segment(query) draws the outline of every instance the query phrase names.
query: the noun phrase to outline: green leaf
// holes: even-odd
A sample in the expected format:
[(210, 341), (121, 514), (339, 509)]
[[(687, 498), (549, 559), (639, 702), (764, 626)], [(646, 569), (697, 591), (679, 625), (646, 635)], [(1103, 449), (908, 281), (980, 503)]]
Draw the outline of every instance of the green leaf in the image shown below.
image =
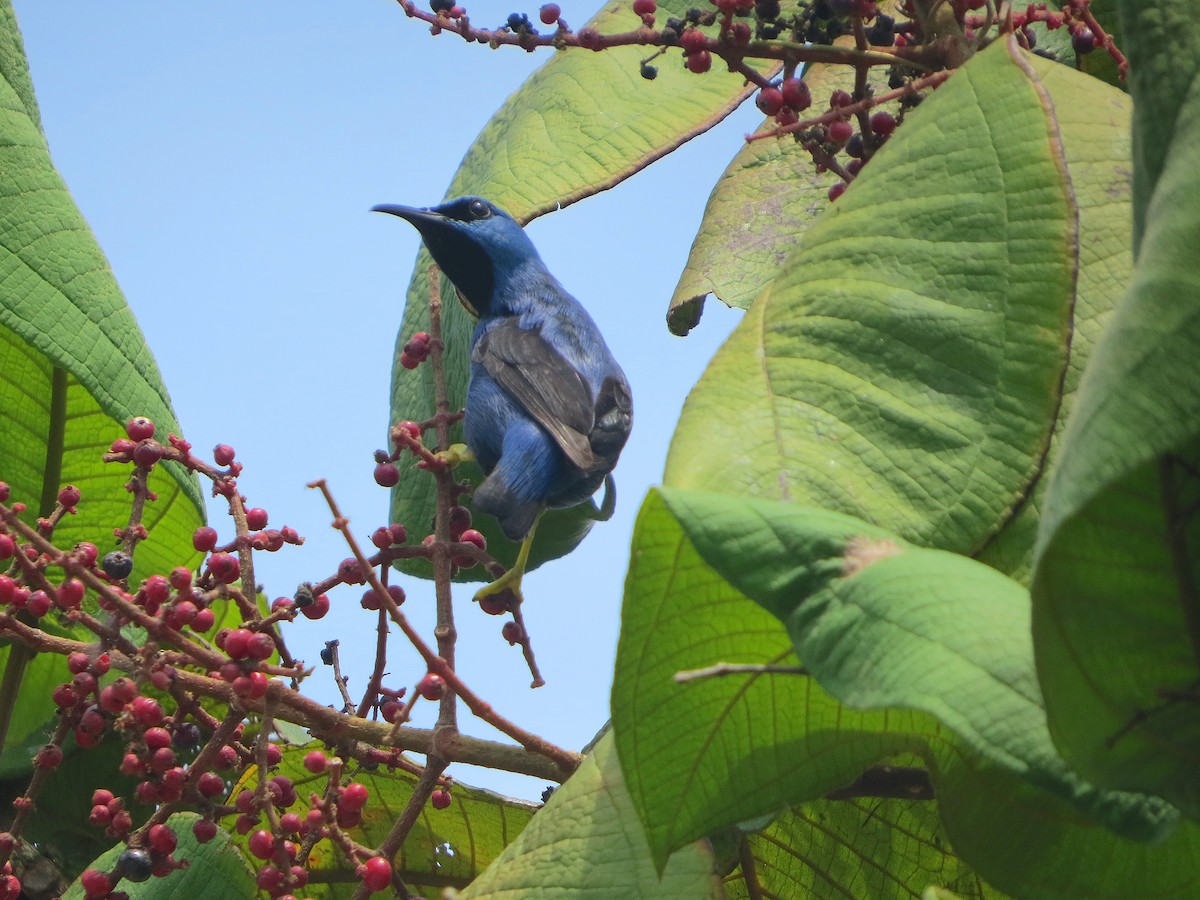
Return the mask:
[(693, 844), (677, 852), (659, 877), (625, 786), (611, 733), (601, 738), (577, 770), (553, 795), (524, 831), (482, 875), (458, 896), (463, 900), (520, 896), (524, 900), (567, 900), (580, 897), (589, 900), (638, 900), (690, 898), (697, 900), (722, 897), (719, 879), (713, 874), (711, 852), (705, 844)]
[[(411, 890), (423, 897), (439, 900), (445, 887), (465, 888), (525, 829), (537, 807), (456, 782), (452, 790), (453, 804), (444, 811), (425, 806), (394, 862), (397, 870)], [(371, 796), (360, 825), (347, 830), (353, 839), (368, 847), (381, 844), (408, 802), (417, 779), (405, 771), (369, 770), (351, 765), (344, 778), (365, 784)], [(304, 894), (315, 898), (350, 898), (359, 887), (352, 866), (329, 841), (322, 841), (309, 856), (311, 881)], [(325, 776), (314, 776), (303, 767), (304, 755), (325, 745), (312, 742), (284, 747), (282, 764), (271, 773), (291, 777), (301, 797), (323, 790)], [(253, 790), (257, 783), (257, 767), (249, 766), (230, 792), (231, 801), (244, 788)], [(248, 837), (234, 835), (233, 840), (244, 847)]]
[[(113, 528), (127, 525), (130, 505), (125, 472), (99, 459), (115, 437), (124, 437), (121, 423), (133, 415), (146, 415), (156, 422), (161, 436), (180, 431), (156, 365), (102, 253), (52, 163), (39, 122), (21, 41), (8, 0), (0, 4), (0, 143), (0, 196), (7, 212), (0, 227), (0, 404), (6, 412), (0, 423), (0, 478), (10, 483), (13, 499), (28, 503), (30, 519), (49, 512), (60, 484), (73, 483), (83, 492), (78, 515), (66, 517), (54, 535), (61, 545), (88, 539), (103, 547), (111, 544)], [(138, 548), (135, 577), (195, 561), (189, 533), (203, 520), (203, 503), (196, 479), (174, 465), (151, 481), (159, 501), (148, 505), (144, 523), (153, 537)]]
[[(1196, 775), (1194, 747), (1200, 736), (1200, 708), (1195, 693), (1200, 676), (1200, 538), (1195, 511), (1200, 500), (1200, 376), (1194, 364), (1200, 349), (1200, 277), (1191, 261), (1200, 238), (1200, 214), (1192, 200), (1199, 189), (1200, 98), (1194, 58), (1177, 68), (1160, 65), (1161, 38), (1185, 47), (1200, 43), (1200, 30), (1179, 4), (1166, 4), (1160, 19), (1134, 11), (1122, 18), (1134, 68), (1142, 73), (1134, 79), (1136, 168), (1134, 203), (1143, 231), (1132, 283), (1087, 366), (1075, 409), (1063, 437), (1060, 460), (1049, 486), (1040, 530), (1034, 588), (1034, 632), (1039, 671), (1055, 740), (1062, 754), (1084, 774), (1100, 783), (1161, 794), (1193, 817), (1200, 815), (1200, 780)], [(1142, 115), (1142, 106), (1161, 109), (1160, 93), (1170, 92), (1178, 105), (1165, 122)]]
[[(599, 53), (577, 50), (559, 52), (545, 64), (497, 112), (467, 152), (446, 196), (480, 194), (499, 204), (523, 222), (613, 186), (728, 116), (751, 91), (740, 76), (715, 70), (700, 78), (686, 71), (673, 55), (652, 83), (638, 74), (646, 48), (626, 45)], [(429, 331), (428, 255), (423, 249), (418, 257), (397, 342), (392, 381), (391, 421), (427, 419), (434, 411), (431, 367), (425, 364), (410, 372), (398, 364), (401, 349), (415, 331)], [(468, 348), (475, 321), (454, 299), (454, 291), (443, 278), (442, 326), (450, 408), (463, 408), (469, 369)], [(591, 504), (569, 510), (553, 511), (544, 517), (531, 551), (530, 569), (571, 552), (601, 515)], [(416, 531), (429, 526), (434, 516), (434, 480), (405, 460), (400, 483), (392, 491), (391, 517)], [(588, 23), (605, 33), (636, 29), (640, 24), (626, 0), (612, 0)], [(507, 566), (515, 560), (518, 545), (507, 539), (492, 517), (480, 515), (473, 524), (487, 536), (489, 552)], [(659, 4), (659, 18), (684, 15), (692, 0), (670, 0)], [(404, 571), (429, 577), (431, 569), (425, 560), (406, 560), (398, 564)], [(473, 464), (455, 473), (477, 484), (482, 474)], [(477, 570), (461, 574), (466, 581), (480, 578)], [(452, 440), (461, 441), (461, 428), (455, 428)]]
[[(1200, 861), (1200, 831), (1186, 823), (1157, 846), (1118, 837), (1080, 812), (1080, 807), (1145, 836), (1170, 827), (1171, 811), (1144, 799), (1100, 792), (1069, 775), (1048, 749), (1044, 718), (1036, 731), (1036, 703), (1021, 691), (1035, 690), (1028, 634), (1021, 652), (1014, 602), (1004, 634), (979, 636), (985, 625), (1005, 622), (985, 613), (978, 629), (969, 623), (997, 598), (975, 596), (971, 586), (995, 587), (1003, 577), (965, 559), (952, 564), (978, 570), (970, 582), (962, 581), (961, 614), (947, 619), (965, 633), (947, 640), (946, 652), (912, 651), (918, 636), (907, 635), (894, 648), (887, 643), (904, 631), (885, 617), (893, 601), (869, 583), (909, 557), (940, 560), (951, 555), (914, 548), (867, 566), (864, 583), (841, 585), (842, 549), (851, 534), (878, 538), (878, 530), (834, 514), (753, 500), (754, 508), (777, 507), (777, 516), (801, 516), (815, 525), (806, 535), (791, 533), (771, 541), (791, 566), (767, 567), (759, 556), (739, 566), (742, 578), (776, 598), (791, 594), (798, 621), (807, 602), (830, 610), (833, 624), (816, 623), (808, 640), (826, 648), (829, 659), (804, 658), (807, 669), (854, 694), (856, 702), (892, 704), (906, 678), (912, 704), (869, 709), (842, 707), (810, 676), (766, 673), (710, 677), (679, 684), (673, 674), (721, 663), (797, 663), (787, 631), (708, 565), (668, 506), (686, 494), (674, 490), (650, 493), (636, 525), (613, 695), (614, 730), (629, 789), (658, 861), (699, 834), (710, 834), (787, 805), (812, 800), (852, 781), (870, 764), (919, 755), (930, 769), (943, 825), (958, 858), (997, 888), (1020, 897), (1119, 896), (1137, 889), (1141, 896), (1184, 896)], [(742, 539), (713, 524), (709, 549), (725, 534), (720, 553), (729, 563), (764, 536)], [(953, 639), (973, 651), (990, 641), (983, 663), (955, 659)], [(855, 607), (884, 609), (875, 628), (855, 614)], [(986, 708), (974, 711), (953, 688), (957, 681)], [(751, 502), (713, 495), (713, 508), (745, 506)], [(965, 734), (953, 731), (919, 705), (945, 713)], [(848, 631), (853, 639), (838, 648), (830, 635)], [(694, 529), (703, 529), (712, 516), (690, 515)], [(909, 573), (896, 574), (901, 588)]]
[[(829, 206), (828, 191), (836, 176), (816, 173), (811, 154), (789, 136), (781, 139), (766, 138), (744, 144), (712, 190), (696, 237), (667, 312), (668, 327), (675, 334), (684, 335), (699, 322), (705, 296), (710, 293), (729, 306), (746, 309), (776, 275), (813, 220)], [(853, 89), (855, 74), (849, 66), (816, 65), (805, 67), (804, 78), (815, 98), (825, 97), (838, 89)], [(774, 118), (767, 118), (761, 129), (775, 128)]]
[[(167, 823), (176, 831), (179, 846), (174, 854), (175, 858), (188, 860), (188, 866), (162, 878), (153, 878), (140, 884), (122, 880), (118, 889), (128, 894), (130, 900), (167, 900), (171, 898), (187, 898), (191, 900), (227, 900), (259, 896), (254, 873), (247, 861), (236, 848), (228, 834), (219, 829), (215, 838), (206, 844), (198, 844), (192, 832), (192, 826), (200, 817), (193, 813), (177, 813), (169, 818)], [(111, 871), (126, 846), (121, 842), (92, 862), (92, 867), (105, 871)], [(84, 900), (86, 894), (77, 879), (63, 896), (63, 900)]]
[[(999, 42), (981, 52), (920, 106), (837, 203), (807, 231), (801, 245), (715, 357), (688, 399), (671, 447), (664, 480), (669, 484), (775, 498), (835, 509), (877, 523), (913, 542), (966, 552), (977, 551), (1003, 529), (1030, 497), (1045, 462), (1067, 362), (1075, 272), (1075, 214), (1057, 131), (1047, 120), (1047, 101), (1025, 60), (1010, 44)], [(714, 423), (737, 422), (736, 439), (713, 440)]]
[[(869, 897), (875, 900), (910, 900), (931, 885), (943, 885), (972, 900), (999, 900), (1005, 896), (984, 882), (954, 854), (938, 816), (936, 802), (864, 797), (845, 801), (816, 800), (784, 811), (767, 828), (746, 838), (746, 849), (752, 860), (752, 876), (745, 863), (725, 879), (726, 895), (732, 900), (763, 896), (839, 900), (849, 897)], [(750, 895), (746, 884), (751, 878), (762, 892)]]
[(1134, 239), (1135, 254), (1139, 251), (1147, 221), (1148, 207), (1166, 166), (1180, 161), (1171, 151), (1191, 149), (1181, 139), (1181, 131), (1194, 124), (1191, 119), (1197, 102), (1195, 96), (1197, 77), (1200, 72), (1200, 31), (1195, 22), (1193, 5), (1182, 0), (1168, 0), (1150, 5), (1124, 0), (1117, 0), (1123, 46), (1131, 64), (1130, 87), (1135, 100), (1133, 137)]
[[(1078, 253), (1079, 263), (1072, 314), (1069, 364), (1065, 374), (1053, 441), (1042, 471), (1049, 471), (1056, 459), (1060, 435), (1072, 406), (1085, 365), (1119, 301), (1132, 272), (1130, 97), (1091, 78), (1036, 56), (1026, 57), (1052, 104), (1052, 118), (1060, 133), (1077, 208), (1079, 235)], [(1048, 478), (1038, 480), (1033, 493), (1006, 528), (976, 554), (977, 558), (1024, 582), (1028, 582), (1038, 517)]]

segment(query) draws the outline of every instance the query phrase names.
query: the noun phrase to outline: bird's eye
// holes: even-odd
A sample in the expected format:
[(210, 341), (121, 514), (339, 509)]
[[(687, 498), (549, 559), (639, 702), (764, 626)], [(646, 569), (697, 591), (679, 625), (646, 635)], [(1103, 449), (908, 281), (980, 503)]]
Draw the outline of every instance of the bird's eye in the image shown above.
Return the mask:
[(476, 199), (469, 204), (469, 213), (476, 219), (483, 219), (488, 217), (492, 214), (492, 210), (486, 202)]

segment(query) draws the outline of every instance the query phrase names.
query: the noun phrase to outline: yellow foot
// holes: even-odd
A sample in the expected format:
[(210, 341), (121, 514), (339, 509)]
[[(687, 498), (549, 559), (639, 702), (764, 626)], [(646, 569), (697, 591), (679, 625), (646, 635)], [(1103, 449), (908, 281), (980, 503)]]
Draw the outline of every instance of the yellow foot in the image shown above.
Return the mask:
[(490, 615), (501, 615), (514, 609), (524, 601), (521, 592), (521, 579), (523, 572), (514, 567), (490, 584), (480, 589), (474, 596), (474, 601), (480, 604), (481, 608)]
[(522, 542), (514, 565), (502, 575), (490, 584), (480, 589), (475, 595), (474, 599), (488, 614), (497, 615), (510, 611), (524, 601), (521, 592), (521, 584), (525, 571), (537, 521)]
[(435, 453), (434, 456), (442, 461), (452, 469), (462, 463), (474, 461), (474, 457), (468, 446), (464, 443), (451, 444), (448, 449)]

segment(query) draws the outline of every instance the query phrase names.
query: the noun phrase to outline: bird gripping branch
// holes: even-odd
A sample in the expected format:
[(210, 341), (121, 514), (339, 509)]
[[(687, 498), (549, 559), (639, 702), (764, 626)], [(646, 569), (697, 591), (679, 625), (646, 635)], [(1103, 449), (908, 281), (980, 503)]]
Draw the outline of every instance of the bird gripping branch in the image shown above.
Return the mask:
[(479, 320), (472, 336), (464, 431), (467, 446), (487, 477), (473, 494), (474, 507), (496, 517), (507, 537), (523, 543), (513, 569), (478, 593), (475, 600), (510, 589), (518, 594), (537, 520), (547, 508), (568, 508), (587, 501), (603, 482), (612, 491), (611, 473), (633, 425), (630, 386), (590, 315), (550, 273), (523, 229), (508, 213), (479, 197), (462, 197), (428, 209), (382, 204), (373, 210), (399, 216), (417, 228), (435, 261), (454, 285), (461, 301)]

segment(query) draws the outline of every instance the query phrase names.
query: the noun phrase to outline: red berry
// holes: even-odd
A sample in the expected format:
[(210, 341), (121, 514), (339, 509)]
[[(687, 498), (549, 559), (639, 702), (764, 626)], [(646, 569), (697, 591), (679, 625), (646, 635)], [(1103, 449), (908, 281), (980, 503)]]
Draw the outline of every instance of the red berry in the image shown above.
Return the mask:
[(398, 523), (394, 523), (388, 526), (392, 536), (392, 544), (402, 544), (406, 542), (407, 538), (407, 532), (404, 525)]
[(450, 806), (452, 801), (452, 796), (450, 791), (440, 788), (433, 791), (431, 797), (431, 804), (436, 809), (444, 809)]
[(218, 582), (229, 584), (237, 580), (240, 576), (240, 562), (236, 556), (223, 553), (214, 553), (209, 557), (208, 564), (209, 571)]
[(600, 43), (600, 34), (595, 28), (589, 27), (585, 27), (578, 32), (577, 37), (580, 46), (586, 49), (595, 49), (599, 47)]
[(156, 442), (152, 440), (146, 440), (138, 443), (135, 447), (133, 453), (133, 458), (135, 463), (140, 466), (148, 468), (156, 464), (162, 458), (162, 447)]
[(256, 877), (256, 883), (259, 888), (266, 891), (271, 892), (275, 891), (281, 884), (283, 879), (283, 874), (279, 869), (272, 865), (266, 865), (259, 870)]
[(201, 773), (197, 780), (197, 788), (200, 794), (206, 797), (213, 797), (221, 794), (224, 790), (224, 782), (222, 778), (214, 772), (209, 771)]
[(404, 706), (401, 702), (394, 700), (388, 700), (381, 705), (380, 710), (381, 715), (384, 720), (390, 723), (394, 723), (403, 710)]
[(556, 24), (561, 15), (561, 9), (559, 5), (554, 3), (550, 3), (542, 6), (539, 12), (539, 17), (543, 24), (550, 25)]
[(316, 620), (323, 618), (328, 612), (330, 608), (330, 602), (328, 596), (323, 593), (315, 596), (312, 603), (301, 608), (302, 614), (309, 619)]
[(390, 529), (385, 526), (381, 526), (372, 533), (371, 540), (373, 545), (380, 549), (386, 549), (392, 545), (392, 539)]
[(846, 91), (838, 89), (831, 94), (830, 103), (830, 108), (838, 108), (851, 105), (854, 101), (852, 95)]
[(163, 711), (157, 700), (144, 696), (140, 696), (132, 701), (131, 710), (135, 718), (143, 725), (150, 726), (161, 724), (163, 720)]
[(655, 0), (634, 0), (633, 7), (633, 12), (640, 16), (652, 15), (656, 12), (657, 6)]
[(156, 574), (148, 577), (143, 581), (140, 591), (146, 602), (156, 607), (169, 600), (169, 583), (164, 576)]
[(232, 685), (235, 692), (241, 697), (251, 699), (257, 699), (264, 696), (269, 686), (269, 678), (262, 672), (254, 671), (245, 675), (241, 675), (233, 680)]
[(17, 590), (16, 582), (9, 575), (0, 575), (0, 603), (6, 604), (12, 602)]
[(282, 751), (278, 745), (274, 743), (267, 743), (266, 756), (268, 765), (273, 766), (279, 764), (282, 759)]
[(374, 588), (369, 588), (363, 595), (359, 604), (366, 610), (376, 611), (381, 608), (381, 603), (379, 597), (377, 596)]
[(159, 823), (151, 827), (148, 833), (148, 841), (153, 850), (164, 855), (172, 853), (177, 847), (177, 837), (174, 831), (169, 825)]
[(828, 192), (828, 198), (830, 202), (837, 200), (845, 191), (847, 187), (847, 183), (843, 181), (839, 181), (832, 185)]
[(374, 479), (380, 486), (388, 488), (395, 486), (400, 481), (400, 475), (398, 467), (393, 463), (389, 461), (385, 461), (377, 464), (374, 470)]
[(235, 452), (233, 448), (226, 444), (219, 444), (215, 446), (213, 451), (214, 459), (218, 466), (228, 466), (235, 460)]
[(358, 782), (352, 782), (342, 787), (338, 801), (338, 805), (353, 811), (361, 810), (365, 805), (369, 797), (369, 791), (364, 785)]
[(37, 590), (30, 594), (26, 601), (25, 607), (32, 616), (40, 618), (48, 613), (52, 604), (50, 597), (45, 591)]
[(81, 672), (74, 676), (72, 683), (77, 693), (83, 696), (89, 695), (95, 691), (97, 686), (97, 681), (95, 676), (89, 672)]
[(252, 633), (246, 649), (247, 654), (251, 659), (260, 660), (266, 660), (275, 652), (275, 643), (269, 634), (261, 632)]
[(0, 534), (0, 559), (8, 559), (14, 556), (16, 552), (16, 543), (8, 534)]
[(775, 116), (783, 106), (784, 102), (782, 93), (778, 88), (771, 87), (761, 89), (756, 99), (756, 105), (767, 116)]
[(293, 599), (288, 597), (278, 597), (271, 603), (271, 612), (274, 613), (282, 611), (289, 610), (294, 607), (295, 603)]
[(91, 663), (90, 659), (86, 653), (77, 651), (69, 654), (67, 659), (69, 671), (73, 674), (77, 674), (86, 671), (89, 667)]
[(85, 587), (81, 581), (74, 579), (69, 579), (60, 585), (57, 592), (59, 601), (62, 606), (68, 609), (77, 609), (81, 604), (85, 591)]
[(112, 892), (112, 882), (107, 874), (94, 868), (89, 868), (84, 871), (80, 877), (80, 883), (85, 893), (88, 898), (103, 898)]
[(190, 624), (192, 629), (197, 632), (201, 633), (209, 631), (215, 623), (215, 613), (210, 608), (205, 608), (197, 611)]
[(288, 812), (280, 816), (280, 827), (283, 832), (287, 834), (299, 834), (304, 822), (297, 812)]
[(711, 55), (708, 50), (701, 50), (686, 57), (686, 64), (689, 71), (697, 74), (701, 74), (710, 70), (712, 62)]
[(236, 629), (226, 634), (223, 641), (223, 649), (230, 658), (236, 660), (246, 658), (248, 654), (249, 643), (254, 634), (246, 629)]
[(381, 857), (372, 857), (365, 862), (362, 867), (362, 880), (365, 886), (372, 892), (384, 891), (390, 884), (392, 876), (392, 867), (388, 860)]
[(870, 118), (871, 131), (884, 138), (894, 132), (897, 124), (895, 118), (889, 113), (885, 111), (880, 111), (873, 114)]
[(112, 818), (112, 814), (107, 805), (102, 805), (96, 804), (92, 809), (89, 815), (89, 823), (96, 826), (105, 827), (111, 823)]
[(690, 54), (698, 52), (707, 48), (707, 38), (703, 32), (695, 28), (688, 28), (680, 37), (680, 43), (685, 53)]
[(422, 432), (422, 428), (418, 423), (408, 420), (404, 420), (396, 424), (397, 430), (406, 431), (414, 438), (420, 438)]
[(838, 120), (831, 123), (828, 127), (829, 139), (839, 144), (844, 143), (850, 139), (854, 133), (853, 127), (847, 120)]
[(328, 764), (328, 759), (325, 753), (319, 750), (309, 751), (304, 758), (303, 763), (305, 769), (314, 774), (320, 774), (324, 772)]
[(201, 526), (194, 531), (192, 539), (193, 546), (198, 552), (207, 553), (214, 549), (218, 540), (218, 535), (215, 529), (209, 526)]
[(63, 754), (61, 747), (55, 744), (47, 744), (40, 749), (35, 758), (35, 765), (44, 769), (54, 769), (62, 762)]
[(521, 642), (524, 638), (524, 632), (520, 625), (514, 621), (510, 621), (505, 623), (502, 629), (502, 637), (511, 645)]
[(135, 441), (139, 441), (150, 438), (155, 434), (155, 425), (151, 420), (143, 416), (139, 416), (131, 419), (126, 423), (126, 433), (131, 440)]
[(424, 698), (431, 701), (436, 701), (441, 699), (445, 692), (445, 683), (442, 677), (434, 673), (427, 673), (418, 683), (416, 687), (417, 692)]
[(74, 706), (79, 697), (72, 684), (61, 684), (54, 689), (52, 696), (52, 700), (59, 708), (68, 708)]
[(261, 829), (256, 831), (249, 837), (247, 845), (249, 850), (255, 857), (265, 860), (270, 858), (273, 854), (275, 847), (275, 837), (268, 831)]
[(486, 614), (495, 616), (500, 615), (504, 615), (510, 611), (510, 603), (511, 597), (510, 592), (505, 591), (497, 594), (489, 594), (480, 599), (479, 603), (480, 607)]
[(784, 104), (796, 112), (805, 111), (811, 104), (811, 93), (805, 81), (795, 78), (788, 78), (781, 84), (781, 91)]
[(203, 844), (208, 842), (215, 838), (218, 830), (218, 826), (214, 821), (203, 819), (195, 822), (193, 826), (193, 833), (197, 842)]
[(217, 766), (220, 768), (229, 769), (235, 767), (239, 761), (239, 756), (235, 748), (229, 745), (223, 745), (217, 755)]
[(744, 22), (735, 22), (731, 28), (731, 32), (734, 42), (739, 45), (745, 45), (750, 41), (751, 35), (751, 30), (748, 24)]
[(347, 584), (361, 584), (365, 583), (366, 579), (358, 562), (355, 558), (351, 557), (345, 559), (339, 564), (337, 574), (342, 581)]
[(268, 515), (267, 510), (257, 507), (246, 510), (247, 526), (254, 531), (258, 531), (266, 528), (268, 521)]
[(168, 581), (171, 587), (179, 591), (187, 590), (191, 586), (192, 580), (192, 572), (186, 567), (180, 566), (173, 569), (168, 577)]
[(79, 503), (81, 496), (79, 489), (72, 485), (67, 485), (60, 489), (57, 496), (58, 503), (69, 509), (74, 507)]
[(400, 356), (400, 364), (406, 369), (410, 370), (414, 369), (420, 364), (420, 360), (413, 357), (405, 349)]
[(159, 726), (155, 726), (146, 729), (144, 736), (145, 743), (150, 750), (156, 750), (161, 748), (170, 747), (172, 738), (169, 730)]

